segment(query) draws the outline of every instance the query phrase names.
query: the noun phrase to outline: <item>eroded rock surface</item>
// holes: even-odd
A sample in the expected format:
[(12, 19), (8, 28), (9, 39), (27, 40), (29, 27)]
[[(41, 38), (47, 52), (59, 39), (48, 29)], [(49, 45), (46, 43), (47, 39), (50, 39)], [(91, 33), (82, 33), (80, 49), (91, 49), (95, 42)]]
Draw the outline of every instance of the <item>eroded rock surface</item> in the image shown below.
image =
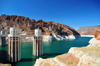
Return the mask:
[[(14, 25), (19, 28), (20, 28), (20, 33), (23, 34), (23, 33), (28, 34), (34, 34), (34, 29), (40, 28), (42, 31), (42, 35), (80, 35), (75, 29), (69, 26), (58, 23), (56, 23), (52, 21), (44, 21), (40, 19), (36, 21), (34, 19), (30, 19), (27, 17), (13, 15), (9, 16), (11, 15), (1, 15), (0, 20), (0, 29), (5, 29), (6, 33), (9, 33), (9, 28), (14, 26)], [(24, 31), (26, 32), (23, 32)]]
[(88, 42), (91, 43), (87, 46), (100, 46), (100, 30), (97, 30), (95, 33), (94, 38), (93, 38)]
[(71, 48), (68, 53), (57, 56), (55, 58), (47, 59), (37, 59), (36, 64), (33, 66), (100, 66), (100, 47), (96, 46), (92, 46), (90, 47), (75, 48)]
[(77, 31), (82, 35), (95, 35), (95, 30), (96, 32), (99, 28), (100, 30), (100, 25), (98, 26), (92, 26), (84, 27), (80, 27)]

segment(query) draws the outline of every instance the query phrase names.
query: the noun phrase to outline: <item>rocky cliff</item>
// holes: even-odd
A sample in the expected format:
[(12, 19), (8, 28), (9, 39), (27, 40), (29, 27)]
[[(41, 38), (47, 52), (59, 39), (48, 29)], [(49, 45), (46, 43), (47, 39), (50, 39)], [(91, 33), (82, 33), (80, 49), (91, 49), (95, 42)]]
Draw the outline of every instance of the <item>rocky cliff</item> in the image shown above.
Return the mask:
[(80, 27), (77, 31), (82, 35), (94, 35), (96, 30), (100, 29), (100, 26), (91, 26), (87, 27)]
[(30, 19), (27, 17), (12, 15), (1, 15), (0, 20), (0, 27), (1, 31), (3, 29), (5, 29), (6, 33), (9, 33), (9, 29), (8, 31), (9, 28), (14, 26), (14, 25), (19, 28), (20, 28), (20, 33), (24, 34), (22, 33), (30, 34), (34, 34), (34, 29), (40, 28), (42, 31), (42, 35), (79, 35), (79, 33), (73, 28), (69, 26), (58, 23), (56, 23), (52, 21), (44, 21), (40, 19), (36, 21), (34, 19)]
[(99, 29), (96, 31), (95, 32), (94, 38), (93, 38), (88, 42), (91, 43), (87, 46), (100, 46), (100, 29)]

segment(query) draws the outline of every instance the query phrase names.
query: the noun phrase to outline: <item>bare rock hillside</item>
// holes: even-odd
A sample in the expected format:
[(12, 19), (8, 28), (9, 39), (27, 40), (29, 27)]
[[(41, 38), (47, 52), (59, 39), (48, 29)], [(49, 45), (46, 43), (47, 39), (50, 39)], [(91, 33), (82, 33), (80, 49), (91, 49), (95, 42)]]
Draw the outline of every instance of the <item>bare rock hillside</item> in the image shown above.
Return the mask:
[(40, 28), (42, 30), (42, 34), (45, 35), (80, 35), (75, 29), (69, 26), (58, 23), (56, 23), (52, 21), (44, 21), (40, 19), (36, 21), (34, 19), (30, 19), (27, 17), (22, 16), (10, 15), (6, 15), (4, 14), (0, 16), (0, 30), (4, 30), (3, 29), (7, 32), (5, 33), (9, 33), (9, 28), (14, 26), (14, 25), (19, 28), (20, 28), (20, 33), (32, 34), (30, 35), (34, 34), (34, 29)]
[(91, 26), (87, 27), (80, 27), (77, 31), (82, 35), (94, 35), (96, 30), (100, 29), (100, 26)]

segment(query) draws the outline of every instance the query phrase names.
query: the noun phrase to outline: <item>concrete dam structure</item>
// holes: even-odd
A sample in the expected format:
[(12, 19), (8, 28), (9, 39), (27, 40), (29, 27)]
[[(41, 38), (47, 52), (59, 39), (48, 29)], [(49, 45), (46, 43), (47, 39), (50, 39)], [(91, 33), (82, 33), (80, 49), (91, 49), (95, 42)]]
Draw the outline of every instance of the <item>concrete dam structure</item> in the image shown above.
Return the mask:
[[(17, 62), (21, 60), (21, 54), (20, 41), (20, 37), (33, 37), (34, 38), (33, 41), (33, 55), (35, 56), (39, 56), (43, 55), (43, 47), (42, 38), (42, 34), (40, 33), (42, 33), (40, 29), (35, 29), (35, 35), (19, 35), (19, 29), (14, 27), (13, 27), (11, 28), (10, 29), (10, 34), (8, 35), (4, 34), (6, 33), (2, 31), (0, 36), (1, 40), (0, 38), (1, 42), (0, 40), (1, 45), (0, 43), (1, 47), (2, 46), (6, 44), (6, 39), (4, 39), (6, 37), (8, 37), (8, 61), (11, 62)], [(3, 39), (2, 38), (3, 36)]]
[[(4, 37), (0, 37), (0, 46), (5, 46), (6, 44), (6, 38)], [(1, 31), (1, 35), (5, 35), (5, 31)]]
[(21, 56), (20, 45), (20, 36), (18, 34), (18, 28), (10, 28), (10, 35), (8, 35), (8, 61), (12, 62), (16, 62), (21, 60)]
[(42, 39), (41, 30), (40, 29), (36, 29), (35, 32), (34, 40), (33, 43), (34, 41), (33, 46), (33, 55), (35, 56), (39, 56), (43, 55), (43, 44)]

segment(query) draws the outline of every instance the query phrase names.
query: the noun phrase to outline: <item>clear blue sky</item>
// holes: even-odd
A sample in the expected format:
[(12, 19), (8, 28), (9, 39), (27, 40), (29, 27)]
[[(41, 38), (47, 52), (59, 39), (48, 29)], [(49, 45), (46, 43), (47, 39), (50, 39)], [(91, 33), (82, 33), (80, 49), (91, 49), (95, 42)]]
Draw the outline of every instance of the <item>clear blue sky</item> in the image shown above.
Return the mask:
[(15, 15), (29, 17), (30, 19), (34, 19), (36, 20), (41, 19), (45, 21), (53, 21), (55, 22), (64, 24), (72, 27), (76, 29), (78, 29), (80, 27), (91, 26), (100, 25), (100, 0), (0, 0), (0, 17), (2, 14), (11, 15)]

